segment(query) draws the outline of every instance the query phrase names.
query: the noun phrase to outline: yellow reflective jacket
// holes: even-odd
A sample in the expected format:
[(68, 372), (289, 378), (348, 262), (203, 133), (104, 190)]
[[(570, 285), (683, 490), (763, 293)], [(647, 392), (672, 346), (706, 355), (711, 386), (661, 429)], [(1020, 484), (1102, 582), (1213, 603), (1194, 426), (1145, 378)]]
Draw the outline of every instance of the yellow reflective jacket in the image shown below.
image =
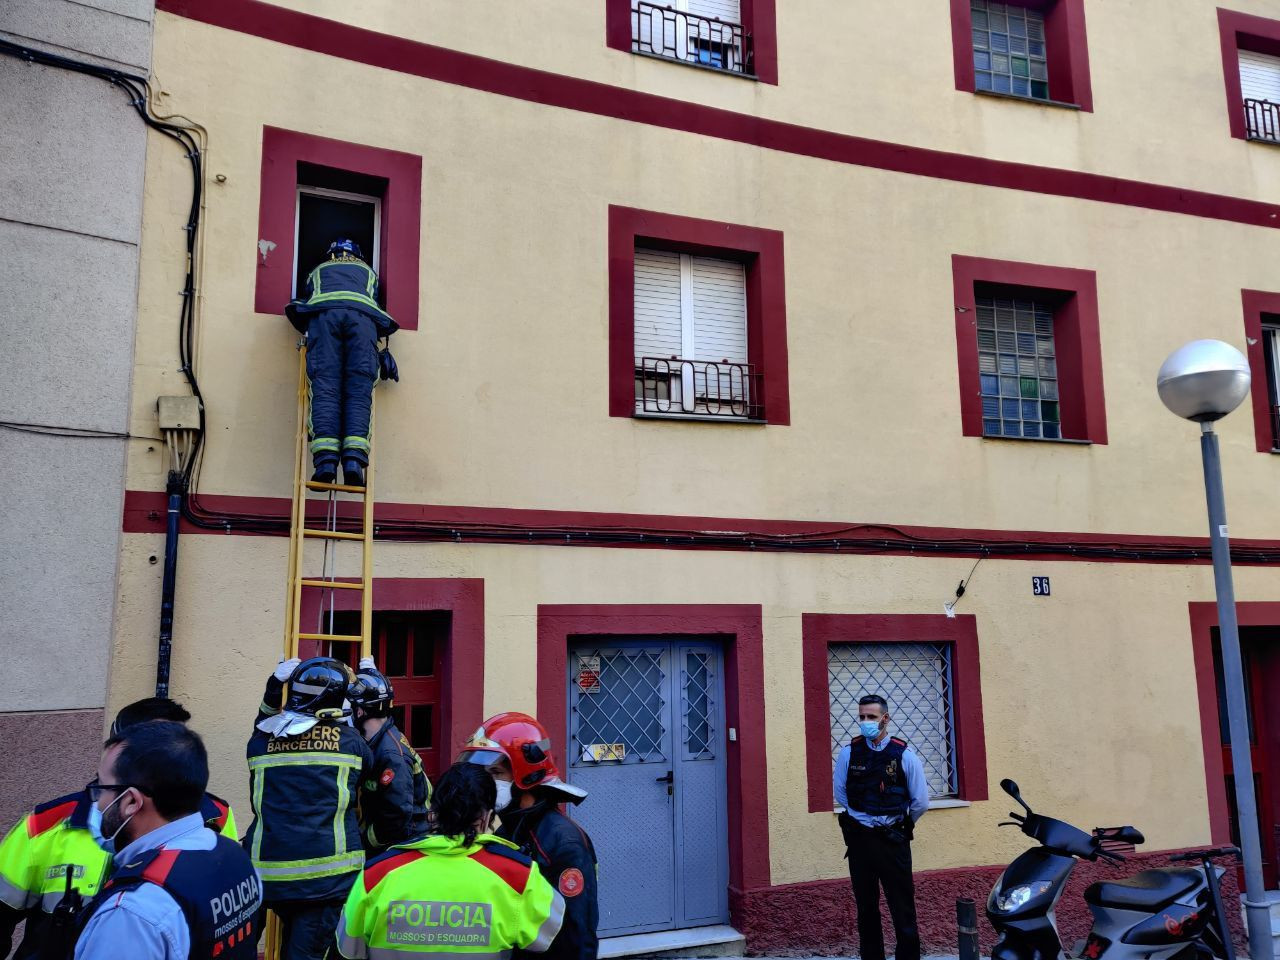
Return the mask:
[[(40, 805), (15, 825), (0, 843), (0, 957), (7, 953), (7, 943), (18, 920), (27, 919), (23, 942), (14, 958), (35, 957), (51, 914), (65, 894), (68, 866), (72, 871), (72, 886), (86, 903), (96, 895), (110, 868), (112, 858), (98, 845), (89, 826), (90, 798), (83, 790)], [(233, 814), (228, 804), (207, 793), (200, 809), (208, 827), (238, 842)]]
[(509, 957), (514, 948), (535, 952), (546, 951), (562, 927), (564, 899), (541, 875), (536, 865), (512, 844), (486, 833), (467, 846), (460, 837), (430, 836), (398, 845), (369, 862), (348, 896), (337, 934), (338, 953), (347, 958), (388, 958), (411, 954), (441, 954), (485, 960)]

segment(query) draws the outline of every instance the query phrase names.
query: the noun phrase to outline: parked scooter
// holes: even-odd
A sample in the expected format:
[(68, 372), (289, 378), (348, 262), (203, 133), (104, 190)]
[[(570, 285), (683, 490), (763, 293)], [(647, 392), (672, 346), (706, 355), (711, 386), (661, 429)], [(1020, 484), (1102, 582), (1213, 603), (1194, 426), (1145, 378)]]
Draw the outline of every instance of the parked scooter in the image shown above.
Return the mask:
[[(1222, 905), (1219, 882), (1224, 870), (1211, 864), (1212, 858), (1240, 854), (1234, 846), (1172, 856), (1171, 860), (1201, 860), (1199, 868), (1166, 867), (1141, 871), (1127, 880), (1092, 883), (1083, 894), (1094, 917), (1092, 930), (1073, 955), (1081, 960), (1236, 960)], [(1000, 785), (1025, 811), (1025, 815), (1014, 812), (1001, 826), (1017, 826), (1038, 844), (1015, 859), (1003, 872), (988, 898), (987, 916), (999, 935), (991, 960), (1070, 960), (1059, 939), (1053, 910), (1078, 859), (1123, 862), (1125, 857), (1103, 847), (1104, 839), (1139, 844), (1144, 842), (1143, 834), (1131, 825), (1088, 833), (1064, 822), (1037, 814), (1022, 800), (1017, 784), (1005, 778)]]

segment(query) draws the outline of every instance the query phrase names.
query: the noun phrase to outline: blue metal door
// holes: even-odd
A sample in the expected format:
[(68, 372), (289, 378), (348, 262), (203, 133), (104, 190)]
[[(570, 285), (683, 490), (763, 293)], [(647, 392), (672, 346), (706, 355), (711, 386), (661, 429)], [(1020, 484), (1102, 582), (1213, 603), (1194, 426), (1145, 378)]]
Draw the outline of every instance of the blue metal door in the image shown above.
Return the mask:
[(599, 862), (600, 934), (608, 936), (728, 922), (727, 824), (724, 754), (723, 687), (718, 646), (704, 641), (610, 638), (606, 641), (575, 644), (569, 655), (569, 779), (590, 791), (587, 801), (573, 811), (595, 841)]

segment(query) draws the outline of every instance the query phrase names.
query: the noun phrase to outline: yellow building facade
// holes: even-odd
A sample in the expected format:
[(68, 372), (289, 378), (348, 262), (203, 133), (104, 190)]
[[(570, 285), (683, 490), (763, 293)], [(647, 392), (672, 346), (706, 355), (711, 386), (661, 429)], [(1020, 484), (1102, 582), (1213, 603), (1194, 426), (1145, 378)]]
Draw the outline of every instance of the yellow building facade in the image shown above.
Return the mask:
[[(1215, 618), (1195, 429), (1164, 411), (1153, 385), (1162, 358), (1186, 340), (1214, 336), (1249, 352), (1255, 399), (1220, 425), (1245, 648), (1251, 664), (1264, 830), (1280, 824), (1280, 541), (1270, 319), (1280, 322), (1280, 160), (1260, 90), (1280, 34), (1280, 1), (1238, 0), (1227, 14), (1193, 0), (1172, 0), (1158, 19), (1137, 2), (734, 3), (714, 17), (691, 0), (667, 12), (626, 0), (460, 3), (161, 0), (152, 51), (164, 106), (207, 130), (195, 364), (207, 411), (204, 450), (181, 542), (171, 686), (211, 748), (215, 789), (249, 815), (243, 751), (263, 682), (281, 654), (298, 337), (280, 314), (324, 215), (369, 215), (402, 379), (376, 390), (375, 634), (416, 745), (439, 771), (482, 716), (509, 708), (536, 713), (549, 725), (565, 775), (592, 790), (579, 812), (600, 850), (605, 935), (732, 924), (752, 950), (842, 948), (854, 941), (843, 849), (832, 813), (831, 764), (859, 692), (885, 692), (896, 727), (926, 758), (934, 800), (913, 846), (926, 947), (949, 948), (955, 896), (982, 896), (1023, 838), (999, 833), (1001, 777), (1014, 777), (1039, 809), (1087, 827), (1136, 823), (1153, 855), (1226, 839), (1229, 828), (1213, 656)], [(191, 178), (161, 139), (148, 152), (131, 429), (153, 429), (157, 396), (182, 393), (173, 317)], [(162, 447), (130, 447), (107, 713), (153, 690), (166, 465)], [(358, 572), (339, 550), (337, 575)]]

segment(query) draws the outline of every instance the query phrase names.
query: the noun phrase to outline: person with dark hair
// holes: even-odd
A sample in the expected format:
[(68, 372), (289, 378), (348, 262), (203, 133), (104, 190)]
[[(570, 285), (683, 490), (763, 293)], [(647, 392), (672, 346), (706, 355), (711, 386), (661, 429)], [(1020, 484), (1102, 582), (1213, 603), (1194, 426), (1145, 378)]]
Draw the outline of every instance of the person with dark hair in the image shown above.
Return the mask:
[(216, 955), (227, 960), (255, 959), (262, 900), (260, 879), (240, 845), (207, 829), (199, 812), (208, 782), (208, 757), (199, 735), (173, 721), (153, 721), (128, 727), (105, 743), (97, 777), (86, 789), (102, 813), (104, 847), (113, 855), (114, 871), (82, 915), (84, 923), (75, 947), (75, 960), (105, 960), (126, 954), (138, 960), (167, 960)]
[[(50, 929), (56, 909), (68, 892), (66, 873), (70, 868), (72, 900), (93, 898), (108, 874), (112, 858), (97, 843), (101, 835), (101, 813), (84, 788), (36, 807), (32, 813), (18, 821), (0, 843), (0, 957), (7, 956), (17, 924), (26, 920), (24, 935), (13, 960), (34, 960), (41, 955), (42, 945), (52, 936)], [(150, 697), (127, 705), (118, 712), (111, 726), (112, 737), (139, 723), (161, 720), (185, 723), (191, 716), (182, 706), (169, 699)], [(228, 803), (207, 792), (203, 797), (201, 813), (207, 827), (237, 841), (235, 818)]]
[[(254, 818), (243, 841), (264, 880), (264, 900), (281, 922), (280, 960), (320, 960), (328, 953), (343, 903), (365, 860), (357, 814), (361, 785), (373, 776), (373, 756), (361, 735), (345, 722), (344, 704), (353, 678), (349, 667), (334, 658), (318, 657), (303, 661), (283, 660), (269, 679), (247, 749)], [(287, 681), (290, 693), (282, 705), (283, 687)]]
[(916, 916), (911, 850), (915, 822), (929, 809), (929, 792), (921, 760), (904, 740), (886, 734), (890, 717), (884, 696), (869, 693), (858, 700), (859, 735), (841, 749), (836, 760), (833, 781), (835, 803), (844, 809), (839, 816), (857, 911), (860, 949), (862, 960), (886, 960), (880, 909), (881, 887), (892, 918), (896, 937), (895, 960), (919, 960), (921, 951)]
[(364, 736), (374, 757), (373, 777), (365, 781), (360, 807), (361, 829), (367, 853), (378, 852), (393, 844), (420, 837), (428, 831), (427, 808), (431, 795), (431, 787), (418, 754), (397, 727), (391, 714), (394, 703), (394, 690), (388, 679), (378, 671), (372, 658), (363, 658), (347, 697), (352, 705), (353, 722)]
[(441, 777), (435, 788), (431, 806), (432, 834), (397, 846), (369, 861), (346, 901), (337, 935), (337, 950), (343, 958), (387, 957), (395, 954), (500, 957), (515, 949), (545, 952), (563, 924), (564, 899), (542, 876), (536, 864), (510, 843), (490, 833), (496, 800), (494, 780), (481, 766), (457, 762)]
[(477, 731), (457, 758), (490, 772), (498, 791), (497, 812), (502, 822), (497, 834), (521, 847), (565, 899), (565, 919), (561, 930), (546, 955), (555, 960), (595, 960), (598, 949), (597, 861), (593, 845), (585, 830), (563, 810), (564, 803), (581, 804), (587, 792), (561, 780), (547, 731), (537, 720), (527, 714), (508, 712), (488, 718)]

